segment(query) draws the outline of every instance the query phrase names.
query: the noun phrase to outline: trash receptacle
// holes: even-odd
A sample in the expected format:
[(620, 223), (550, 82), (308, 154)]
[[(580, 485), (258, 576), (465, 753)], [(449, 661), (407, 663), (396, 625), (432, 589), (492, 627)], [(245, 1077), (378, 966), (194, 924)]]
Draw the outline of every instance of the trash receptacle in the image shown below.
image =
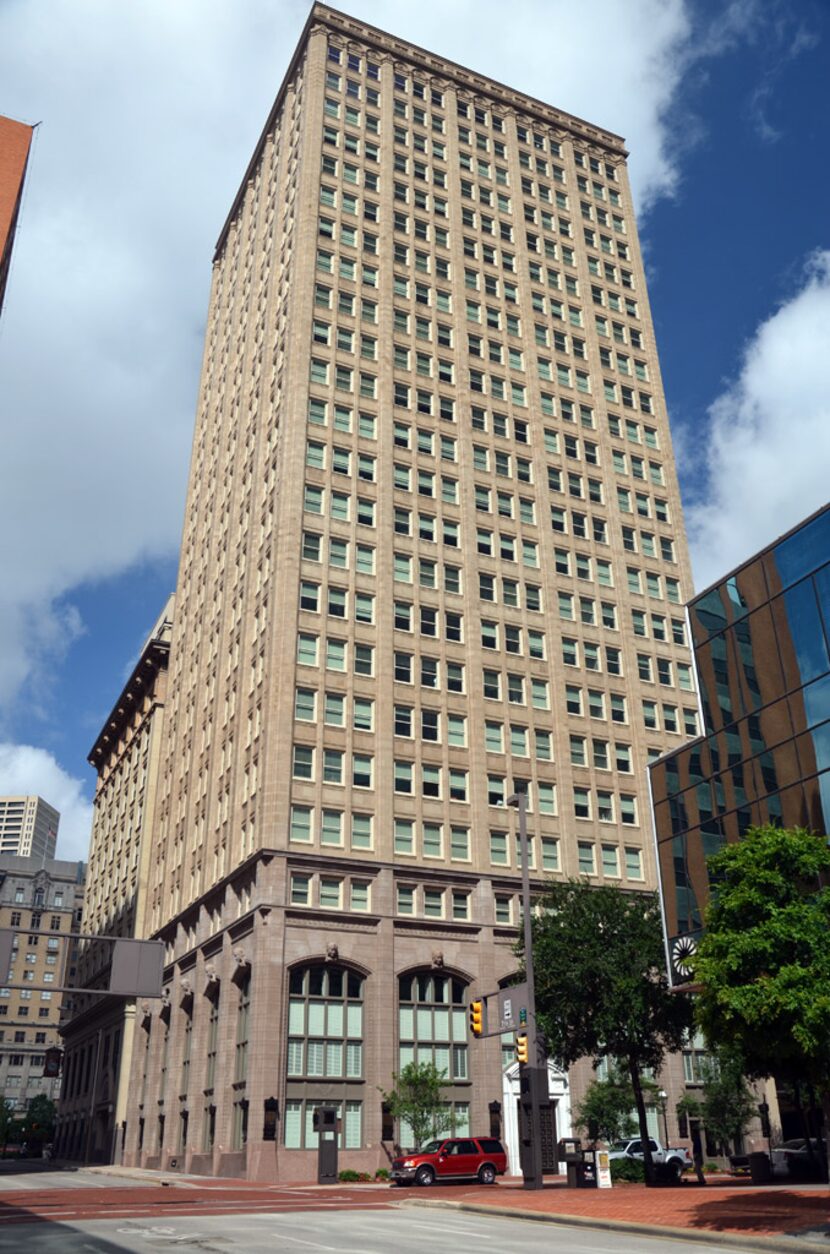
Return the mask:
[(753, 1152), (748, 1155), (750, 1174), (752, 1182), (756, 1184), (763, 1184), (772, 1182), (772, 1165), (769, 1155), (765, 1152)]

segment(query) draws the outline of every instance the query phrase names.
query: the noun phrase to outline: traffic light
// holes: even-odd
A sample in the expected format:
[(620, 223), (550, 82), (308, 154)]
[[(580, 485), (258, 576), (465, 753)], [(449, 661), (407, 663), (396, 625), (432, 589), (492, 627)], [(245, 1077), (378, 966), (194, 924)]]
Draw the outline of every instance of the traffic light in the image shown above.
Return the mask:
[(469, 1024), (471, 1033), (475, 1037), (481, 1037), (484, 1030), (484, 1004), (481, 999), (472, 1000), (469, 1007)]
[(516, 1041), (516, 1053), (517, 1061), (521, 1064), (527, 1064), (529, 1060), (529, 1041), (526, 1033), (517, 1034)]
[(63, 1051), (57, 1047), (51, 1047), (46, 1050), (44, 1057), (44, 1065), (43, 1076), (49, 1078), (57, 1078), (60, 1074)]

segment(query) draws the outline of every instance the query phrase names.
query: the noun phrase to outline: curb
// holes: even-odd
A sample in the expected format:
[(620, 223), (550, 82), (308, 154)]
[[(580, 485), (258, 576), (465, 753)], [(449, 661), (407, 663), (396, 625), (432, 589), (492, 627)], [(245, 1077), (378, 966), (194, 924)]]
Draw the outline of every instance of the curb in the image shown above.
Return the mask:
[(205, 1178), (213, 1180), (215, 1177), (195, 1177), (154, 1171), (140, 1168), (123, 1168), (112, 1165), (90, 1166), (78, 1169), (96, 1175), (105, 1175), (117, 1178), (139, 1180), (149, 1184), (152, 1183), (166, 1185), (171, 1187), (182, 1183)]
[(397, 1204), (401, 1207), (448, 1209), (465, 1212), (607, 1231), (617, 1231), (629, 1234), (680, 1239), (705, 1245), (728, 1245), (737, 1250), (748, 1250), (755, 1254), (799, 1254), (828, 1254), (828, 1244), (788, 1236), (745, 1236), (735, 1233), (657, 1225), (638, 1222), (524, 1210), (503, 1206), (436, 1200), (408, 1199)]

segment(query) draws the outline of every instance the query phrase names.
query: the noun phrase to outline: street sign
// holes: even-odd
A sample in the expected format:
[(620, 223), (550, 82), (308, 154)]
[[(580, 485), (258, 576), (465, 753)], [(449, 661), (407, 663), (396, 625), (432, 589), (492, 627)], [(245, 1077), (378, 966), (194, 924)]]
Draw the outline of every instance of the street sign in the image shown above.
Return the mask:
[(499, 990), (498, 994), (499, 1016), (499, 1033), (516, 1032), (527, 1028), (527, 1011), (528, 1003), (526, 982)]
[(110, 973), (109, 992), (130, 997), (142, 996), (156, 998), (161, 996), (164, 959), (164, 945), (158, 941), (137, 941), (119, 938), (115, 940)]

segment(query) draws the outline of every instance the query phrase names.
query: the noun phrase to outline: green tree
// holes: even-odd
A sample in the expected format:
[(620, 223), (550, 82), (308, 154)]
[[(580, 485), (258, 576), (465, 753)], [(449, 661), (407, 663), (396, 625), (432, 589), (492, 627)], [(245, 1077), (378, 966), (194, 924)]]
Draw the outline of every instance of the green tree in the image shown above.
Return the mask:
[(691, 1022), (691, 1008), (686, 998), (671, 993), (664, 969), (663, 935), (658, 902), (655, 894), (628, 893), (613, 887), (592, 887), (580, 879), (549, 886), (542, 900), (543, 911), (532, 920), (538, 1027), (544, 1033), (549, 1051), (565, 1067), (586, 1056), (612, 1055), (626, 1071), (632, 1088), (640, 1135), (644, 1143), (646, 1180), (654, 1183), (654, 1167), (649, 1148), (643, 1071), (659, 1071), (666, 1052), (681, 1049)]
[(757, 1101), (745, 1077), (745, 1066), (742, 1056), (730, 1048), (720, 1048), (701, 1064), (702, 1096), (700, 1111), (703, 1122), (709, 1134), (722, 1148), (722, 1152), (728, 1153), (742, 1138), (750, 1122), (757, 1114)]
[(39, 1094), (30, 1100), (23, 1122), (24, 1135), (30, 1143), (41, 1144), (51, 1141), (53, 1137), (56, 1118), (56, 1105), (46, 1094)]
[(635, 1104), (633, 1090), (628, 1077), (613, 1066), (606, 1080), (594, 1079), (589, 1085), (583, 1099), (574, 1109), (575, 1123), (586, 1130), (589, 1139), (594, 1142), (600, 1139), (610, 1142), (632, 1136), (635, 1132), (637, 1125), (632, 1113)]
[(0, 1152), (4, 1158), (6, 1146), (10, 1138), (10, 1134), (14, 1119), (13, 1112), (6, 1100), (0, 1098)]
[(404, 1125), (409, 1125), (414, 1142), (413, 1148), (417, 1148), (433, 1137), (438, 1137), (453, 1127), (453, 1114), (443, 1095), (443, 1090), (446, 1086), (446, 1071), (440, 1071), (431, 1063), (408, 1063), (399, 1074), (392, 1075), (396, 1086), (390, 1092), (380, 1091), (392, 1117), (401, 1121), (401, 1137), (403, 1141)]
[(702, 985), (697, 1001), (697, 1016), (708, 1040), (739, 1052), (750, 1077), (781, 1073), (797, 1078), (822, 1095), (826, 1116), (830, 1116), (830, 951), (827, 940), (830, 917), (830, 851), (826, 837), (801, 828), (751, 827), (741, 842), (729, 845), (707, 860), (713, 889), (706, 915), (706, 929), (693, 960), (694, 977)]

